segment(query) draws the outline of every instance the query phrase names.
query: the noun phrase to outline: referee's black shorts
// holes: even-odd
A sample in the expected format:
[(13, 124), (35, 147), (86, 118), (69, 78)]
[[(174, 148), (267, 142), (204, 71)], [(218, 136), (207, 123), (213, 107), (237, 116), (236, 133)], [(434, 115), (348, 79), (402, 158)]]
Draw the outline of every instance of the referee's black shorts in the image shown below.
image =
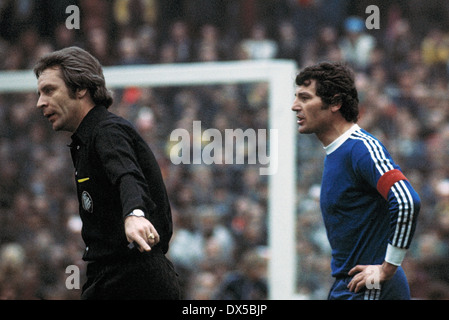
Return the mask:
[(81, 299), (86, 300), (145, 300), (149, 299), (156, 300), (173, 300), (180, 299), (181, 295), (178, 280), (178, 276), (172, 264), (165, 256), (161, 250), (156, 247), (149, 252), (140, 253), (140, 252), (122, 259), (88, 262), (86, 275), (87, 279), (82, 291)]

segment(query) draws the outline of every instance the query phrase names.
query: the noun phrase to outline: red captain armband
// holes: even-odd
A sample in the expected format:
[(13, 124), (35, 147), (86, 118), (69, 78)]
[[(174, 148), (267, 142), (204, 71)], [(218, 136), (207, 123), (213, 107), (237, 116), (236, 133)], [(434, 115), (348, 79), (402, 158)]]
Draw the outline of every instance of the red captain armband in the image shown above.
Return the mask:
[(393, 185), (397, 182), (403, 180), (408, 180), (401, 171), (397, 169), (394, 169), (387, 172), (383, 175), (382, 175), (378, 181), (377, 185), (377, 189), (382, 196), (386, 199), (387, 199), (389, 190), (390, 190)]

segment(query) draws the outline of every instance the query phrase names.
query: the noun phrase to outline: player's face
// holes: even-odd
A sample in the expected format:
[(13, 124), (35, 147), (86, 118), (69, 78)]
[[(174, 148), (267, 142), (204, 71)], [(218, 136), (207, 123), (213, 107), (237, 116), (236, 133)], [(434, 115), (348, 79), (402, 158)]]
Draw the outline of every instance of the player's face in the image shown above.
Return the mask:
[(43, 114), (52, 124), (53, 130), (58, 131), (65, 131), (74, 132), (77, 128), (81, 120), (80, 117), (80, 109), (78, 101), (76, 98), (70, 98), (69, 91), (62, 77), (59, 67), (45, 69), (38, 78), (38, 92), (39, 98), (37, 102), (37, 108), (41, 109)]
[(298, 131), (303, 134), (309, 134), (314, 133), (318, 135), (318, 136), (326, 130), (329, 124), (330, 118), (330, 112), (329, 108), (325, 108), (325, 105), (320, 97), (316, 95), (316, 80), (311, 80), (309, 86), (302, 85), (297, 87), (295, 94), (295, 98), (291, 109), (296, 112), (297, 122), (299, 126)]

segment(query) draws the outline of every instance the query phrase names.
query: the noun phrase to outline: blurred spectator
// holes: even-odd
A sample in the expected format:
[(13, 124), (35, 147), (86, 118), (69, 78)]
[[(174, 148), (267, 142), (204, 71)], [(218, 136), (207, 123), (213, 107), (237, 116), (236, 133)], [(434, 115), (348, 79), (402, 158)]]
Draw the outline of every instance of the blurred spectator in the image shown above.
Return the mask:
[(219, 284), (219, 280), (217, 276), (214, 272), (210, 271), (203, 271), (199, 270), (201, 271), (191, 276), (190, 282), (187, 287), (189, 288), (188, 292), (187, 299), (196, 300), (210, 300), (214, 299), (215, 293)]
[(295, 28), (291, 22), (287, 21), (282, 21), (278, 28), (278, 51), (276, 57), (280, 59), (287, 59), (296, 61), (299, 65), (302, 61), (302, 47)]
[(341, 52), (339, 47), (337, 29), (333, 28), (329, 26), (322, 26), (318, 32), (317, 36), (310, 41), (308, 45), (304, 49), (303, 60), (300, 62), (304, 65), (314, 64), (320, 61), (338, 61), (342, 60)]
[(19, 1), (2, 1), (0, 4), (0, 35), (5, 39), (12, 42), (17, 42), (18, 38), (24, 29), (29, 29), (30, 27), (34, 27), (40, 31), (43, 22), (39, 18), (36, 14), (38, 7), (37, 1), (33, 0), (21, 0)]
[(81, 16), (81, 30), (85, 31), (93, 29), (101, 29), (105, 31), (105, 33), (109, 35), (111, 31), (111, 24), (113, 20), (113, 9), (111, 5), (111, 1), (107, 0), (79, 0), (79, 5)]
[(107, 29), (101, 26), (100, 26), (87, 29), (86, 36), (86, 47), (88, 51), (92, 54), (99, 60), (102, 65), (108, 66), (114, 64), (116, 58), (114, 49), (112, 41), (110, 41), (110, 35)]
[(374, 37), (366, 33), (365, 22), (359, 17), (355, 17), (350, 17), (345, 20), (344, 28), (345, 34), (340, 42), (340, 47), (344, 60), (353, 66), (356, 70), (365, 70), (368, 66), (371, 53), (377, 43)]
[(242, 49), (245, 51), (249, 59), (270, 59), (275, 58), (278, 50), (278, 44), (273, 40), (269, 39), (267, 34), (266, 27), (261, 24), (256, 24), (251, 29), (249, 37), (241, 42)]
[(220, 300), (265, 300), (268, 296), (268, 292), (266, 280), (266, 276), (267, 262), (265, 257), (256, 249), (246, 252), (242, 257), (238, 270), (225, 275), (223, 280), (214, 298)]
[(449, 59), (449, 36), (440, 29), (436, 28), (429, 31), (429, 32), (423, 40), (421, 45), (422, 55), (422, 59), (425, 64), (430, 67), (434, 74), (438, 74), (440, 71), (447, 72), (447, 66)]
[[(305, 42), (309, 42), (316, 37), (318, 30), (323, 22), (322, 17), (323, 12), (322, 7), (329, 5), (323, 1), (317, 0), (298, 0), (296, 1), (286, 1), (290, 8), (288, 9), (291, 11), (292, 19), (300, 39)], [(331, 6), (336, 2), (332, 0)]]
[(124, 35), (120, 40), (118, 46), (118, 54), (120, 58), (117, 62), (120, 65), (130, 65), (143, 64), (147, 61), (140, 55), (138, 40), (131, 35)]
[(386, 36), (386, 49), (390, 57), (391, 61), (394, 65), (401, 65), (407, 58), (408, 53), (412, 51), (417, 46), (416, 39), (413, 34), (409, 21), (406, 19), (398, 19), (393, 22)]
[(157, 15), (158, 13), (157, 0), (114, 0), (113, 9), (113, 13), (115, 20), (119, 25), (120, 29), (129, 29), (135, 31), (139, 29), (144, 25), (152, 27), (156, 25)]
[(55, 28), (54, 33), (52, 38), (54, 43), (54, 46), (55, 50), (59, 50), (65, 48), (65, 47), (69, 47), (77, 44), (77, 39), (75, 29), (70, 29), (66, 28), (65, 23), (61, 23)]
[(157, 30), (150, 26), (144, 26), (139, 28), (136, 35), (136, 40), (139, 54), (145, 62), (149, 64), (156, 63), (158, 58), (157, 35)]
[(167, 44), (173, 47), (175, 57), (174, 62), (190, 62), (192, 58), (192, 43), (189, 32), (189, 27), (185, 22), (181, 20), (177, 20), (171, 25), (170, 32), (168, 40), (164, 41), (163, 45), (166, 46)]
[(202, 26), (201, 25), (199, 39), (194, 43), (193, 52), (194, 50), (195, 61), (207, 62), (225, 60), (225, 47), (222, 39), (216, 26), (212, 24), (206, 24)]

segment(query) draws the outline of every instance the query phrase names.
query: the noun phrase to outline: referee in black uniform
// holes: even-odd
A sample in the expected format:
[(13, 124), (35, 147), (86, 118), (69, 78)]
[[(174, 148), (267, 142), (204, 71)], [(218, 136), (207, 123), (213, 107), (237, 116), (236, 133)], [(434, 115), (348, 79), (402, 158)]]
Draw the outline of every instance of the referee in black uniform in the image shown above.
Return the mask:
[(129, 122), (111, 113), (107, 109), (114, 101), (106, 88), (102, 68), (98, 60), (84, 50), (77, 47), (70, 47), (48, 54), (40, 59), (34, 69), (38, 82), (38, 98), (37, 107), (49, 121), (55, 131), (68, 131), (73, 133), (70, 149), (74, 165), (80, 215), (83, 223), (82, 234), (86, 247), (83, 259), (89, 262), (87, 268), (87, 280), (83, 287), (81, 299), (180, 299), (180, 291), (177, 276), (172, 264), (166, 257), (172, 232), (172, 219), (168, 197), (158, 164), (151, 150)]

